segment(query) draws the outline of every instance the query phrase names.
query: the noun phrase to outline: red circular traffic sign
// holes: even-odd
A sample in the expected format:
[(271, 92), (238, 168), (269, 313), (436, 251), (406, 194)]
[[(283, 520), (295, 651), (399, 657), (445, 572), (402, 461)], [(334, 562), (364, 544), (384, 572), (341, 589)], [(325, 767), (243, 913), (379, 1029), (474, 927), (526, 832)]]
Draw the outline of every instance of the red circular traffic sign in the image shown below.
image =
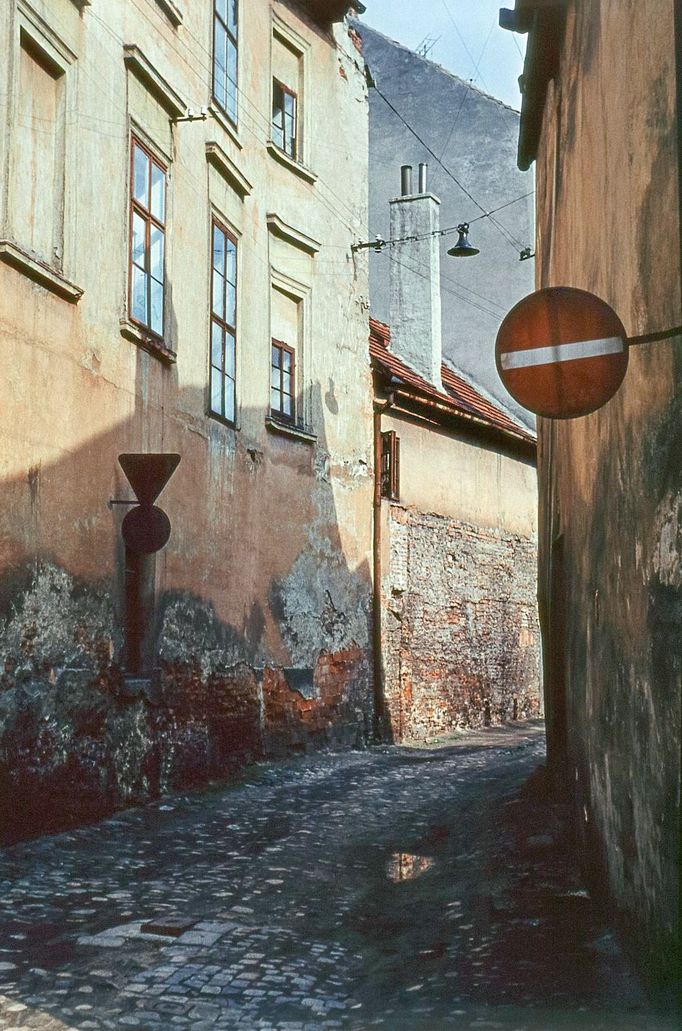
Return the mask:
[(509, 393), (523, 406), (538, 415), (551, 418), (573, 418), (591, 413), (606, 403), (618, 390), (628, 367), (628, 347), (627, 336), (619, 318), (610, 306), (594, 295), (582, 290), (566, 287), (553, 287), (538, 291), (521, 300), (506, 316), (498, 332), (496, 343), (496, 361), (499, 374)]

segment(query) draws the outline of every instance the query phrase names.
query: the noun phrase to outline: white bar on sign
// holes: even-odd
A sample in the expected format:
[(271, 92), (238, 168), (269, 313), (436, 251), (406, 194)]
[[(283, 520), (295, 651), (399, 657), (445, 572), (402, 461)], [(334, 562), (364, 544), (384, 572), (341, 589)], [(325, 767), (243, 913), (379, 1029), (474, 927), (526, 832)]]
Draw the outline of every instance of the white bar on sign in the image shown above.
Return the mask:
[(581, 341), (503, 353), (500, 357), (501, 367), (506, 370), (510, 369), (531, 367), (619, 353), (624, 351), (624, 342), (621, 336), (601, 339)]

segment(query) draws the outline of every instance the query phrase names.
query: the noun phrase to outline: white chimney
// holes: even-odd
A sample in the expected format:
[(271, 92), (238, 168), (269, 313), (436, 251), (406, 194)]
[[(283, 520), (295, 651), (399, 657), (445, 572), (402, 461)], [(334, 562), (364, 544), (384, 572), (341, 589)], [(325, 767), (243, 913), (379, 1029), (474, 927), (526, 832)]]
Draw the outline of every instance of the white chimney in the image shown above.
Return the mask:
[(402, 196), (390, 202), (390, 239), (403, 241), (390, 245), (390, 307), (391, 351), (431, 384), (441, 389), (442, 338), (440, 282), (440, 236), (434, 235), (439, 229), (439, 200), (427, 191), (426, 164), (419, 164), (419, 193), (412, 193), (412, 166), (401, 166)]

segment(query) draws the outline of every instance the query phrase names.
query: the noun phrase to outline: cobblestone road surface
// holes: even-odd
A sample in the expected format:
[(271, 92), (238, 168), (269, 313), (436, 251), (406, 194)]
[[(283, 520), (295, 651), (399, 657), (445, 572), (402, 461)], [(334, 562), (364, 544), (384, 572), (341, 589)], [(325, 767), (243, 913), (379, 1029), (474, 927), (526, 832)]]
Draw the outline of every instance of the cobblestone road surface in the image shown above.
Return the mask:
[(579, 882), (561, 820), (546, 802), (519, 788), (543, 759), (543, 727), (538, 722), (462, 737), (434, 749), (382, 747), (363, 752), (306, 757), (254, 767), (241, 781), (131, 811), (92, 827), (15, 846), (0, 853), (0, 1027), (7, 1029), (147, 1029), (326, 1031), (333, 1028), (435, 1031), (442, 1028), (611, 1029), (674, 1027), (648, 1011), (634, 977)]

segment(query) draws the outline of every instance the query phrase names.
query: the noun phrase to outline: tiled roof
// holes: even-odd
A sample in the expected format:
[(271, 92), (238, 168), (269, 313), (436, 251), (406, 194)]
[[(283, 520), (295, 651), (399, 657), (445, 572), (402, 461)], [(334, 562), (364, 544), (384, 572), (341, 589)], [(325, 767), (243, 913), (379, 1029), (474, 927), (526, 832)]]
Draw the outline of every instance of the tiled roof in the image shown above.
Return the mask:
[(444, 407), (453, 415), (472, 417), (498, 430), (535, 445), (535, 438), (530, 432), (515, 421), (444, 364), (441, 368), (441, 377), (445, 391), (440, 391), (421, 377), (389, 350), (390, 340), (390, 328), (377, 320), (370, 318), (370, 356), (374, 367), (384, 375), (397, 378), (406, 389)]

